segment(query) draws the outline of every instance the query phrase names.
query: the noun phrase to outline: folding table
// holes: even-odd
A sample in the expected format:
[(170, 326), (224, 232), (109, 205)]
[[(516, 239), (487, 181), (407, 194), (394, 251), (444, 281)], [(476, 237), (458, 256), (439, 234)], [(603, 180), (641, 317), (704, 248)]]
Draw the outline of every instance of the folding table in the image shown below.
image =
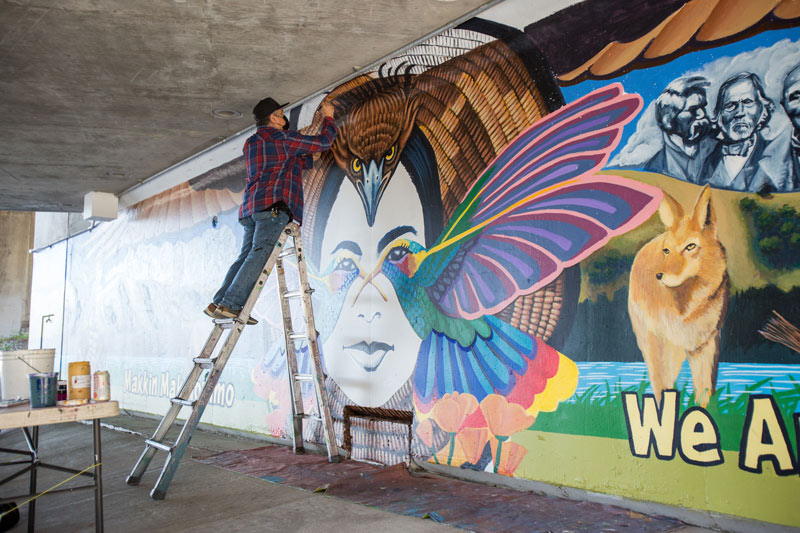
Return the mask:
[[(0, 429), (20, 428), (23, 432), (28, 451), (0, 448), (0, 452), (24, 455), (26, 459), (2, 463), (2, 466), (13, 465), (26, 465), (25, 467), (0, 481), (2, 485), (26, 473), (30, 472), (30, 486), (29, 493), (0, 499), (0, 504), (13, 501), (19, 503), (41, 495), (85, 489), (95, 489), (95, 528), (98, 533), (103, 531), (102, 475), (101, 454), (100, 419), (120, 414), (117, 401), (108, 401), (67, 407), (61, 406), (31, 409), (28, 404), (9, 408), (0, 409)], [(92, 419), (92, 427), (94, 451), (94, 462), (86, 466), (97, 465), (84, 471), (42, 462), (39, 458), (39, 427), (43, 425), (80, 421)], [(93, 484), (52, 490), (41, 493), (37, 493), (37, 471), (41, 467), (72, 474), (77, 474), (93, 478)], [(36, 499), (29, 502), (28, 531), (34, 532)]]

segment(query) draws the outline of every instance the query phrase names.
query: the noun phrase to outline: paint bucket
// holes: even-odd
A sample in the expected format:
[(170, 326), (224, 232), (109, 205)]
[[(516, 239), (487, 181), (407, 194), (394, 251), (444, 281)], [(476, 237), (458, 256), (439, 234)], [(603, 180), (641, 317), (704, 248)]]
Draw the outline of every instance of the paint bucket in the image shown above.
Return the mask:
[(0, 387), (3, 391), (0, 399), (7, 400), (19, 398), (24, 399), (31, 398), (27, 376), (31, 373), (47, 373), (53, 371), (55, 354), (55, 349), (37, 349), (30, 350), (0, 351)]
[(33, 373), (28, 375), (30, 390), (30, 404), (31, 408), (51, 407), (56, 405), (56, 397), (58, 373)]
[(68, 382), (68, 397), (70, 400), (79, 399), (89, 400), (91, 392), (91, 379), (90, 364), (87, 360), (69, 363), (68, 372), (69, 377)]

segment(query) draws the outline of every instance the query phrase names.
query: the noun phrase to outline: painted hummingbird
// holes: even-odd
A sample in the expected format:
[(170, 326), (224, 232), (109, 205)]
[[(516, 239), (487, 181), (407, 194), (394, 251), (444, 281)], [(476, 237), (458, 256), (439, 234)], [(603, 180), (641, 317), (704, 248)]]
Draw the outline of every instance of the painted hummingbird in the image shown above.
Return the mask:
[(495, 392), (533, 412), (535, 396), (543, 391), (549, 379), (568, 366), (578, 379), (575, 365), (547, 344), (493, 316), (520, 296), (535, 292), (555, 279), (565, 268), (577, 264), (613, 238), (645, 222), (658, 207), (662, 194), (658, 188), (620, 177), (594, 174), (603, 167), (619, 142), (622, 129), (643, 107), (640, 95), (626, 94), (618, 83), (594, 91), (537, 121), (506, 146), (468, 191), (435, 244), (429, 250), (411, 240), (399, 238), (387, 246), (374, 270), (362, 278), (361, 289), (377, 275), (384, 274), (391, 282), (409, 322), (422, 341), (412, 379), (415, 404), (423, 413), (448, 392), (470, 393), (480, 400)]

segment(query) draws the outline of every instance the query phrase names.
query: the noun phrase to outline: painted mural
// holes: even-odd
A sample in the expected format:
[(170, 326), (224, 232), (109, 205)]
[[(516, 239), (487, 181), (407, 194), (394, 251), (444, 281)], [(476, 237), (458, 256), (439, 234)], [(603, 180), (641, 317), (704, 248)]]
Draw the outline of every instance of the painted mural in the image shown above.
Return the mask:
[[(339, 440), (346, 404), (413, 412), (411, 455), (417, 460), (788, 525), (800, 525), (800, 276), (800, 13), (792, 2), (681, 1), (645, 2), (632, 14), (616, 0), (579, 3), (543, 20), (523, 8), (516, 20), (472, 19), (291, 111), (292, 127), (316, 133), (321, 119), (314, 113), (323, 99), (333, 103), (341, 134), (304, 177), (305, 210), (303, 230), (329, 398)], [(237, 159), (132, 208), (119, 219), (71, 242), (64, 349), (67, 359), (96, 358), (121, 378), (111, 385), (125, 407), (161, 414), (210, 327), (201, 312), (238, 247), (237, 211), (244, 163)], [(246, 330), (203, 421), (288, 438), (290, 402), (276, 283), (271, 279), (253, 314), (260, 324)], [(394, 464), (408, 459), (407, 429), (392, 422), (353, 420), (353, 457)], [(307, 426), (305, 437), (321, 441), (321, 427)]]
[[(796, 477), (800, 355), (797, 351), (800, 317), (797, 283), (799, 179), (795, 99), (800, 97), (797, 29), (765, 32), (729, 45), (689, 51), (671, 63), (639, 69), (612, 79), (552, 84), (546, 57), (513, 31), (440, 63), (417, 65), (403, 57), (326, 95), (337, 107), (343, 128), (334, 148), (308, 178), (307, 199), (316, 209), (305, 229), (325, 299), (318, 304), (330, 313), (323, 353), (337, 420), (346, 403), (412, 410), (415, 415), (413, 454), (439, 464), (532, 478), (569, 484), (590, 469), (581, 454), (555, 462), (531, 456), (556, 434), (618, 440), (631, 461), (680, 459), (687, 465), (713, 467), (730, 462), (742, 472)], [(406, 444), (386, 424), (374, 423), (357, 428), (357, 456), (388, 462), (403, 460)], [(501, 120), (483, 106), (501, 101), (511, 109), (530, 92), (544, 116), (506, 133), (506, 141), (481, 142)], [(517, 61), (527, 66), (514, 93), (504, 93), (491, 82)], [(279, 386), (282, 368), (275, 352), (259, 376), (267, 391)], [(797, 521), (783, 498), (778, 515), (762, 512), (762, 519)], [(471, 30), (497, 31), (496, 26), (472, 24)], [(653, 488), (644, 491), (657, 499), (664, 491)], [(673, 501), (688, 501), (678, 489)]]
[[(331, 240), (330, 262), (320, 264), (323, 275), (336, 276), (338, 297), (331, 311), (341, 320), (358, 311), (355, 322), (335, 325), (332, 334), (322, 343), (331, 394), (341, 402), (415, 410), (420, 421), (440, 411), (435, 407), (459, 394), (462, 401), (482, 402), (491, 395), (499, 400), (485, 403), (532, 420), (540, 410), (551, 410), (573, 393), (578, 373), (573, 362), (542, 340), (496, 316), (523, 295), (532, 294), (557, 279), (568, 268), (601, 247), (608, 239), (644, 222), (655, 209), (661, 194), (657, 189), (612, 176), (595, 177), (617, 142), (622, 128), (639, 110), (642, 100), (614, 85), (581, 98), (525, 129), (494, 158), (466, 192), (439, 236), (427, 246), (422, 234), (402, 220), (398, 225), (381, 223), (380, 208), (373, 207), (369, 195), (359, 194), (360, 205), (347, 204), (347, 211), (356, 213), (352, 224), (343, 227), (343, 238)], [(378, 163), (359, 154), (336, 158), (338, 166), (361, 167), (379, 170), (381, 160), (394, 157), (395, 145), (390, 141), (385, 151), (378, 151)], [(380, 238), (371, 264), (352, 236), (360, 224), (368, 235)], [(436, 431), (448, 426), (452, 456), (456, 432), (439, 418), (425, 447), (415, 446), (423, 456), (436, 440)], [(484, 406), (462, 429), (486, 429), (489, 415)], [(400, 180), (404, 177), (390, 171), (363, 180)], [(381, 322), (390, 303), (400, 310), (391, 322)], [(487, 439), (472, 444), (480, 454), (489, 449)], [(346, 129), (336, 143), (347, 143)], [(327, 173), (320, 179), (333, 180), (336, 173)], [(356, 181), (355, 192), (363, 191), (362, 181)], [(373, 324), (368, 331), (357, 320)], [(388, 323), (391, 331), (377, 326)]]

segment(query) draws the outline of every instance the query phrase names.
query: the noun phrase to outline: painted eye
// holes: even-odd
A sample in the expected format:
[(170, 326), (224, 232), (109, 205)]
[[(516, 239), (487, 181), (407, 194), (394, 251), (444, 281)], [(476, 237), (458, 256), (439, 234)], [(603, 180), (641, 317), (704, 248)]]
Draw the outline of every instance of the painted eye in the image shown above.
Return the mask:
[(690, 251), (696, 248), (696, 244), (694, 243), (689, 243), (685, 248), (686, 251)]
[(355, 157), (352, 161), (351, 166), (353, 171), (356, 172), (360, 172), (362, 168), (362, 163), (360, 159), (356, 158)]
[(665, 248), (662, 250), (665, 255), (668, 255), (670, 252), (671, 251), (667, 248)]
[(385, 156), (385, 160), (388, 161), (392, 161), (394, 158), (396, 154), (397, 150), (397, 144), (393, 145), (392, 146)]
[(351, 272), (357, 270), (357, 266), (353, 260), (349, 258), (344, 258), (338, 262), (335, 268), (337, 270)]
[(409, 253), (409, 249), (403, 246), (399, 246), (394, 248), (388, 253), (387, 258), (389, 261), (395, 263), (401, 261)]

